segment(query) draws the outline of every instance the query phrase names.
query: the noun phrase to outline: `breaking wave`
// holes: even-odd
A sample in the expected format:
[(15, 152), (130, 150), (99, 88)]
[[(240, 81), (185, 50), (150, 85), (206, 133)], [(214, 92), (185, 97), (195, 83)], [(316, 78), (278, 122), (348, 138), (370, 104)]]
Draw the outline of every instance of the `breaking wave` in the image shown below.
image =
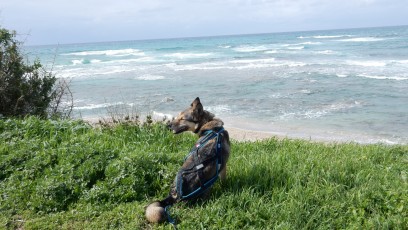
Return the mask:
[(341, 39), (337, 40), (339, 41), (344, 42), (373, 42), (385, 40), (386, 39), (381, 38), (369, 37), (357, 37), (357, 38)]
[(150, 81), (161, 80), (165, 79), (165, 77), (160, 75), (144, 74), (144, 75), (137, 77), (136, 78), (136, 79), (141, 80)]
[(83, 56), (95, 56), (99, 55), (112, 56), (122, 57), (123, 56), (143, 56), (146, 54), (140, 50), (136, 49), (121, 49), (119, 50), (110, 50), (90, 51), (86, 51), (70, 53), (62, 54), (61, 55)]
[(368, 67), (383, 67), (387, 65), (387, 62), (383, 61), (347, 61), (348, 66), (349, 65), (352, 65)]
[(308, 109), (301, 111), (291, 112), (287, 112), (278, 117), (281, 120), (302, 119), (313, 119), (317, 118), (338, 112), (345, 111), (353, 108), (362, 106), (362, 103), (358, 101), (354, 101), (352, 102), (340, 102), (332, 104), (326, 105), (324, 105), (318, 108), (312, 109)]
[(254, 46), (242, 45), (244, 46), (240, 46), (232, 49), (235, 50), (233, 51), (246, 53), (250, 52), (253, 52), (266, 51), (270, 49), (270, 48), (267, 47), (262, 45), (258, 46)]
[(367, 78), (381, 80), (398, 80), (396, 81), (408, 80), (408, 76), (405, 77), (401, 76), (393, 76), (377, 75), (360, 74), (359, 74), (356, 76)]
[(180, 59), (195, 58), (199, 58), (208, 57), (214, 55), (214, 53), (170, 53), (172, 54), (167, 54), (163, 56), (168, 57)]
[(337, 38), (348, 37), (352, 37), (355, 35), (318, 35), (314, 36), (300, 36), (296, 38), (303, 39), (308, 39), (312, 38), (317, 39), (330, 39)]

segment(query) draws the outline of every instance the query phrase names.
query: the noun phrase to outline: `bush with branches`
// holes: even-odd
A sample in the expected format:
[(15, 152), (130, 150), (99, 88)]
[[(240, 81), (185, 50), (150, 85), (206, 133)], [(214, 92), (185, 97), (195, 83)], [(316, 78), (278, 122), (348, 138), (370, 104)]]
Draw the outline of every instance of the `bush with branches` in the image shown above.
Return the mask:
[(68, 93), (72, 98), (66, 81), (57, 81), (57, 79), (52, 73), (45, 70), (37, 58), (32, 65), (28, 61), (24, 61), (24, 57), (19, 47), (23, 44), (16, 39), (16, 32), (5, 29), (0, 27), (0, 115), (5, 117), (33, 115), (39, 116), (45, 118), (57, 115), (62, 116), (61, 107), (61, 101)]

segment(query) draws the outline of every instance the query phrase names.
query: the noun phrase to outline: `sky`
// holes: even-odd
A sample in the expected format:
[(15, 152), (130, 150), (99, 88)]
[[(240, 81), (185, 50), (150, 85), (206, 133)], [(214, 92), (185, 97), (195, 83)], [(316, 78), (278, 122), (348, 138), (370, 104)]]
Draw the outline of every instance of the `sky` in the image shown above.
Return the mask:
[(386, 26), (408, 25), (408, 0), (114, 0), (0, 0), (0, 27), (17, 31), (20, 39), (27, 45), (59, 44), (152, 39), (247, 34), (335, 29)]

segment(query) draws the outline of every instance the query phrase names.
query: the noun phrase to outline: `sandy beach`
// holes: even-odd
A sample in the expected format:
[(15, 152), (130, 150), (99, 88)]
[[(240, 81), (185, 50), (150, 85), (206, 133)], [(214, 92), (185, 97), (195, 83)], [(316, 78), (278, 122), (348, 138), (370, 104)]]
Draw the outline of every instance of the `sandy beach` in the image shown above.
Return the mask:
[(226, 126), (225, 128), (228, 132), (230, 136), (230, 138), (239, 141), (255, 141), (262, 140), (270, 138), (275, 137), (283, 138), (283, 136), (277, 136), (274, 134), (268, 132), (256, 131), (252, 130), (248, 130), (232, 127)]

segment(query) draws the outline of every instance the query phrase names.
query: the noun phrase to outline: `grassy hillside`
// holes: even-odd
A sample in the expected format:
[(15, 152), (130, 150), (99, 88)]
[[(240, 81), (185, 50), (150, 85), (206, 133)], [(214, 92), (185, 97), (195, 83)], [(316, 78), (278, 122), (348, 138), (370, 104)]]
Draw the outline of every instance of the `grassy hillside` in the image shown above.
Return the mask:
[[(136, 126), (122, 125), (112, 128), (96, 128), (79, 121), (46, 121), (31, 117), (22, 120), (0, 120), (0, 229), (172, 229), (170, 224), (150, 225), (144, 220), (144, 207), (150, 202), (165, 196), (179, 166), (195, 141), (195, 136), (189, 134), (173, 135), (162, 124)], [(217, 182), (209, 199), (191, 203), (180, 203), (171, 208), (172, 215), (178, 220), (178, 229), (325, 229), (348, 228), (381, 229), (404, 229), (408, 224), (408, 146), (361, 145), (355, 144), (325, 144), (296, 140), (283, 140), (272, 139), (264, 141), (251, 143), (233, 142), (227, 181), (224, 185)]]

